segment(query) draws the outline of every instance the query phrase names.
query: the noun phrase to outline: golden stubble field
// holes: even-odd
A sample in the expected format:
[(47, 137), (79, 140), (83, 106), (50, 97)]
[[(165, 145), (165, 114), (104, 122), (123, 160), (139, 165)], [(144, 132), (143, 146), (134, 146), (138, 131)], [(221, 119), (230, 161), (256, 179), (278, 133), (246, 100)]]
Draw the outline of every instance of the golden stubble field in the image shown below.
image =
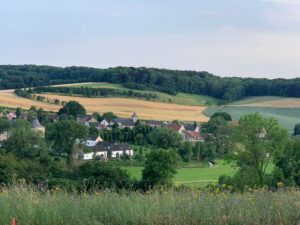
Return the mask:
[[(89, 98), (66, 96), (51, 94), (40, 94), (40, 95), (50, 99), (58, 99), (62, 101), (77, 101), (83, 105), (87, 109), (88, 113), (98, 112), (101, 113), (110, 111), (121, 117), (129, 117), (135, 111), (141, 119), (167, 120), (170, 121), (176, 119), (182, 121), (191, 121), (206, 122), (209, 118), (202, 114), (206, 107), (196, 106), (190, 106), (153, 102), (135, 99), (121, 98)], [(19, 107), (27, 109), (34, 105), (39, 108), (49, 111), (56, 111), (61, 107), (59, 106), (53, 105), (31, 100), (19, 97), (14, 94), (13, 91), (0, 91), (0, 106), (15, 108)]]

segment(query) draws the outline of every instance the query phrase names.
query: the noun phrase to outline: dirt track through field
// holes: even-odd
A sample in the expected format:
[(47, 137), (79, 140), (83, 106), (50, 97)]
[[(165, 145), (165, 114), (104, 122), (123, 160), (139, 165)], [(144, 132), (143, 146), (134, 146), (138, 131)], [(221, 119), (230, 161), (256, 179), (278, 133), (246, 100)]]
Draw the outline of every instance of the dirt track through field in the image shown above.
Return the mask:
[[(124, 98), (87, 98), (47, 94), (42, 94), (40, 95), (50, 99), (59, 99), (62, 101), (68, 101), (72, 100), (80, 102), (86, 108), (89, 113), (96, 112), (102, 113), (110, 111), (121, 117), (129, 117), (134, 112), (138, 113), (139, 118), (144, 119), (167, 120), (169, 121), (177, 119), (183, 121), (193, 121), (204, 122), (208, 120), (208, 118), (202, 114), (206, 107), (194, 106), (190, 106), (152, 102), (148, 101)], [(60, 106), (45, 103), (19, 97), (14, 94), (12, 90), (7, 90), (5, 91), (0, 91), (0, 106), (14, 108), (19, 107), (27, 109), (34, 105), (39, 108), (49, 111), (58, 111)]]

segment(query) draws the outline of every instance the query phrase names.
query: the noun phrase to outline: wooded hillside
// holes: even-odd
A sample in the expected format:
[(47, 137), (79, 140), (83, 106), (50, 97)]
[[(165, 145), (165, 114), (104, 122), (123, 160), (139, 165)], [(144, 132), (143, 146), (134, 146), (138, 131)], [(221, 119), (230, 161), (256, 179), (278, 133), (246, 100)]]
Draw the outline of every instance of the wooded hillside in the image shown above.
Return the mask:
[(153, 90), (157, 90), (171, 94), (175, 94), (181, 92), (206, 95), (221, 99), (225, 102), (229, 102), (250, 96), (277, 96), (300, 97), (300, 79), (276, 79), (272, 80), (266, 79), (244, 78), (222, 78), (206, 72), (183, 71), (147, 68), (118, 67), (114, 68), (102, 69), (83, 67), (68, 67), (64, 68), (47, 66), (25, 65), (16, 66), (14, 65), (2, 65), (0, 68), (0, 89), (6, 89), (19, 88), (57, 84), (85, 82), (104, 82), (117, 83), (132, 89)]

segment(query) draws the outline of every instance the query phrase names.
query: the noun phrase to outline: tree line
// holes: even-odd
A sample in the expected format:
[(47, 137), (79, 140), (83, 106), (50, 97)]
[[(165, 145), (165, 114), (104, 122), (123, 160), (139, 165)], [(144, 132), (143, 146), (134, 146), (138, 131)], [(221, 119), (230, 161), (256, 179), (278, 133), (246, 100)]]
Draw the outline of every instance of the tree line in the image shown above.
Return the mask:
[(126, 97), (130, 97), (148, 99), (156, 99), (158, 96), (154, 93), (149, 93), (151, 92), (144, 93), (131, 90), (123, 90), (111, 88), (100, 88), (78, 87), (53, 87), (46, 86), (42, 87), (38, 87), (29, 89), (27, 91), (29, 94), (38, 93), (36, 94), (48, 92), (51, 93), (56, 93), (74, 95), (80, 95), (86, 97), (110, 97), (114, 96), (117, 97), (121, 96)]
[(277, 79), (271, 80), (267, 79), (245, 78), (229, 77), (231, 78), (224, 78), (205, 72), (183, 71), (149, 68), (115, 67), (117, 68), (100, 69), (84, 67), (68, 67), (64, 68), (45, 66), (26, 65), (20, 66), (8, 65), (4, 65), (0, 67), (0, 88), (5, 89), (31, 87), (42, 86), (57, 84), (85, 82), (101, 82), (118, 83), (130, 88), (145, 90), (154, 90), (163, 91), (172, 94), (179, 92), (206, 95), (220, 99), (225, 102), (229, 102), (240, 99), (244, 97), (255, 96), (277, 96), (300, 97), (300, 79)]

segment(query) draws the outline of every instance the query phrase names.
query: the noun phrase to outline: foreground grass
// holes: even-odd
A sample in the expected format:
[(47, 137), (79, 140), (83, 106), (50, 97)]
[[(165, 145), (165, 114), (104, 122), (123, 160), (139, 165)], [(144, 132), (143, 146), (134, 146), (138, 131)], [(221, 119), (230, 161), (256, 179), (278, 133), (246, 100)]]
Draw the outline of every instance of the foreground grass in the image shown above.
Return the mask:
[(300, 220), (300, 192), (296, 190), (292, 191), (280, 191), (276, 192), (258, 191), (253, 193), (237, 194), (230, 194), (228, 193), (216, 194), (205, 192), (183, 190), (181, 191), (155, 191), (144, 194), (133, 192), (119, 194), (109, 191), (105, 191), (91, 195), (85, 194), (70, 194), (58, 191), (53, 193), (49, 192), (40, 192), (25, 188), (12, 188), (0, 194), (0, 224), (8, 224), (12, 217), (16, 218), (19, 225), (36, 225), (40, 224), (47, 225), (58, 225), (62, 224), (71, 225), (126, 224), (130, 225), (141, 224), (173, 224), (207, 224), (219, 225), (232, 224), (255, 225), (255, 224), (274, 225), (288, 225), (299, 224)]

